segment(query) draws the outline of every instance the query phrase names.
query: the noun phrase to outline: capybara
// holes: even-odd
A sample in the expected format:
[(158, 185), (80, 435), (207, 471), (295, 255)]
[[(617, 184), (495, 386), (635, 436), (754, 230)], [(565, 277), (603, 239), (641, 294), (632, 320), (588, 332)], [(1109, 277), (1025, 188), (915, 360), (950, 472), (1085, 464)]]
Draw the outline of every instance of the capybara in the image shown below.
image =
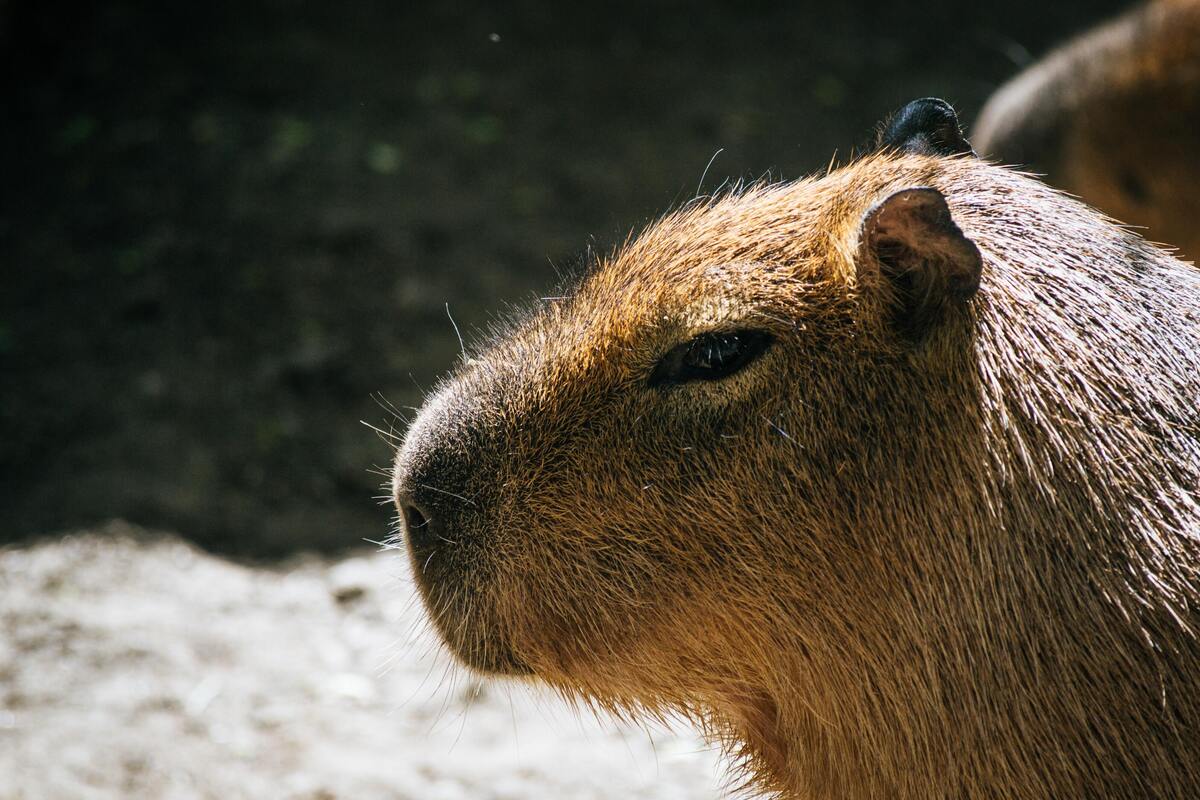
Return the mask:
[(590, 267), (577, 283), (471, 353), (427, 400), (396, 456), (393, 488), (416, 581), (437, 630), (461, 662), (483, 673), (531, 676), (594, 707), (634, 715), (684, 715), (724, 746), (758, 789), (788, 798), (1198, 798), (1200, 787), (1200, 272), (1036, 179), (976, 159), (945, 102), (917, 100), (884, 127), (878, 149), (826, 174), (789, 183), (753, 185), (686, 204)]
[(1063, 45), (998, 90), (982, 110), (973, 138), (981, 154), (1011, 164), (1022, 165), (1044, 175), (1050, 183), (1076, 195), (1124, 223), (1142, 226), (1144, 237), (1178, 247), (1182, 258), (1200, 259), (1200, 0), (1160, 0), (1137, 8)]

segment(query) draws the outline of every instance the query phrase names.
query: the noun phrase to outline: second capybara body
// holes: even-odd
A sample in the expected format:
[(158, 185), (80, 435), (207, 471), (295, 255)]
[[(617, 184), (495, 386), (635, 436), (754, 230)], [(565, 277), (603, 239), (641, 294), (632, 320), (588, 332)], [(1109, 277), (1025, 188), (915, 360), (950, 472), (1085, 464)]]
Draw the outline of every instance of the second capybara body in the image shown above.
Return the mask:
[(594, 706), (632, 714), (683, 714), (727, 747), (754, 786), (781, 797), (819, 800), (879, 798), (1196, 798), (1200, 784), (1200, 273), (1082, 204), (1030, 178), (974, 158), (946, 104), (927, 99), (911, 105), (884, 129), (880, 150), (822, 176), (789, 183), (752, 186), (672, 212), (596, 265), (564, 297), (547, 302), (469, 355), (429, 398), (396, 456), (393, 488), (415, 577), (435, 626), (460, 661), (479, 672), (531, 677)]
[(1200, 0), (1159, 0), (1140, 7), (1065, 44), (999, 89), (982, 110), (973, 139), (982, 155), (1044, 174), (1049, 183), (1076, 195), (1120, 221), (1141, 227), (1144, 237), (1179, 248), (1182, 257), (1193, 260), (1200, 257)]

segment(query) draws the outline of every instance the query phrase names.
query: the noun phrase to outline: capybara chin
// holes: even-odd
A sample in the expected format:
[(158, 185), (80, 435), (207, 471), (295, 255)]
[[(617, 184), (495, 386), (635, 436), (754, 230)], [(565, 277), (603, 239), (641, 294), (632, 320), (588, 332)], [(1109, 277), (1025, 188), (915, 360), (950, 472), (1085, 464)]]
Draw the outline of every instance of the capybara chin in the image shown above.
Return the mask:
[(1200, 788), (1200, 273), (1045, 184), (973, 157), (948, 106), (929, 99), (913, 103), (883, 129), (879, 150), (822, 176), (776, 185), (757, 185), (672, 212), (591, 269), (564, 299), (550, 300), (462, 362), (420, 412), (396, 458), (394, 488), (415, 575), (436, 627), (461, 661), (482, 672), (527, 674), (593, 705), (629, 713), (683, 714), (726, 745), (759, 789), (792, 798), (1198, 798)]
[(1200, 259), (1200, 0), (1159, 0), (1140, 6), (1064, 44), (999, 89), (982, 110), (973, 138), (982, 155), (1035, 170), (1050, 182), (1124, 222), (1144, 227), (1145, 237), (1177, 247), (1186, 259)]

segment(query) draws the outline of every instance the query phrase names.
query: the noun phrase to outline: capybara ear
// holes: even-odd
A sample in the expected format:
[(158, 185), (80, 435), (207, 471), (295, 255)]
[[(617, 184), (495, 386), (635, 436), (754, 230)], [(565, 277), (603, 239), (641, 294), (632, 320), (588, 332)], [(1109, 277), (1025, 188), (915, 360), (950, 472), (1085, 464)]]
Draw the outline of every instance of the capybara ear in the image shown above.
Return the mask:
[(953, 108), (944, 100), (930, 97), (912, 101), (878, 126), (876, 148), (914, 154), (946, 156), (964, 154), (974, 155), (973, 149), (964, 136), (957, 116)]
[(860, 268), (878, 269), (881, 276), (892, 288), (895, 297), (896, 323), (902, 334), (916, 340), (940, 320), (946, 308), (966, 301), (978, 291), (982, 267), (981, 255), (977, 247), (955, 223), (943, 195), (934, 188), (918, 187), (897, 191), (873, 206), (864, 217), (861, 235)]

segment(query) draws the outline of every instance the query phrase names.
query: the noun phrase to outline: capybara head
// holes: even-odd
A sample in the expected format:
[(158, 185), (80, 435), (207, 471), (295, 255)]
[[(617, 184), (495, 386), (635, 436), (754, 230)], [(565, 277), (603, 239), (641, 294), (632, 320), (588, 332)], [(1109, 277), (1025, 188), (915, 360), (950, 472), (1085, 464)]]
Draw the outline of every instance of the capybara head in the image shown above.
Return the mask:
[[(463, 361), (429, 398), (397, 455), (393, 487), (418, 585), (439, 633), (461, 661), (480, 672), (533, 675), (570, 695), (613, 709), (687, 714), (743, 754), (762, 786), (798, 796), (941, 796), (978, 780), (978, 763), (951, 766), (958, 747), (980, 747), (1001, 722), (971, 716), (982, 703), (1006, 719), (1032, 712), (1022, 702), (987, 696), (1028, 682), (1019, 648), (1060, 628), (1059, 599), (1076, 609), (1103, 605), (1111, 584), (1164, 585), (1185, 596), (1174, 571), (1106, 577), (1084, 596), (1046, 598), (1079, 572), (1099, 575), (1141, 548), (1108, 534), (1128, 524), (1180, 525), (1200, 470), (1194, 433), (1165, 436), (1166, 426), (1183, 424), (1180, 399), (1197, 388), (1194, 374), (1125, 388), (1119, 373), (1132, 348), (1150, 375), (1196, 360), (1195, 307), (1189, 337), (1151, 346), (1151, 310), (1130, 310), (1119, 285), (1138, 270), (1154, 292), (1200, 297), (1200, 283), (1176, 275), (1175, 262), (1083, 207), (1022, 176), (975, 160), (948, 105), (929, 99), (912, 104), (882, 130), (879, 150), (827, 175), (779, 185), (757, 185), (692, 203), (668, 215)], [(1170, 626), (1120, 594), (1112, 606), (1145, 629)], [(1157, 474), (1152, 491), (1107, 462), (1135, 458)], [(1088, 402), (1126, 421), (1094, 441)], [(1104, 552), (1076, 564), (1075, 552)]]
[(1140, 226), (1145, 237), (1178, 248), (1184, 259), (1200, 259), (1200, 88), (1200, 0), (1160, 0), (1138, 4), (1124, 14), (1069, 40), (998, 89), (981, 110), (973, 140), (985, 156), (1035, 172), (1051, 183), (1125, 223)]

